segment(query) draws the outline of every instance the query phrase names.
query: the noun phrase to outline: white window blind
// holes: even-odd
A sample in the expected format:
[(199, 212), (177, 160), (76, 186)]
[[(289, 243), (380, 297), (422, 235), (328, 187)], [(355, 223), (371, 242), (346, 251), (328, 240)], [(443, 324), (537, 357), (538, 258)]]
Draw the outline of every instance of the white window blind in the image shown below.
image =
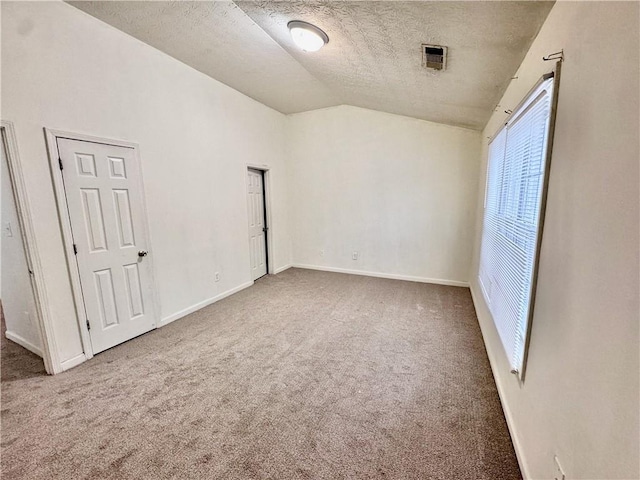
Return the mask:
[(492, 140), (489, 147), (487, 182), (479, 274), (480, 285), (514, 373), (522, 374), (525, 357), (526, 338), (535, 285), (534, 280), (542, 204), (553, 92), (553, 78), (547, 78), (541, 82), (513, 113), (508, 121)]

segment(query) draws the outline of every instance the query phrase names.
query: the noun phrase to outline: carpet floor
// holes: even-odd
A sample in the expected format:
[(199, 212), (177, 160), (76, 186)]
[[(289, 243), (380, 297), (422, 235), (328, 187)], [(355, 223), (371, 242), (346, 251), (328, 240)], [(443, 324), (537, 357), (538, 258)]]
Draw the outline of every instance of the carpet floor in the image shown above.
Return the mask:
[(46, 376), (39, 358), (3, 338), (1, 356), (1, 463), (3, 479), (448, 479), (517, 479), (521, 477), (468, 289), (296, 269), (260, 279), (254, 286), (173, 323), (100, 354), (76, 368), (56, 376)]

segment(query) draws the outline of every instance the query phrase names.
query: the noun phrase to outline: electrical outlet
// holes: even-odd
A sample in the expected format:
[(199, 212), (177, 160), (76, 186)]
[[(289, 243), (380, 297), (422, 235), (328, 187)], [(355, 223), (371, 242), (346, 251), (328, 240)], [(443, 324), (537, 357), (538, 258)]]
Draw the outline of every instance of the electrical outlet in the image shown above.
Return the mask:
[(554, 480), (566, 480), (566, 477), (561, 465), (557, 456), (554, 456), (555, 469), (555, 473)]
[(358, 252), (356, 251), (355, 250), (352, 254), (352, 259), (354, 260), (358, 260)]
[(215, 282), (218, 282), (220, 279), (220, 274), (219, 272), (215, 272), (214, 276)]

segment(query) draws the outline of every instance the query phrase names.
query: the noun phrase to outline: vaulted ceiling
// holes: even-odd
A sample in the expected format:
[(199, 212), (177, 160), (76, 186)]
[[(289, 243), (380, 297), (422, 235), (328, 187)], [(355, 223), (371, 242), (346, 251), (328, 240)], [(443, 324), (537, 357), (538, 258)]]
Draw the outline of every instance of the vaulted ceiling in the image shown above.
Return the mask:
[[(293, 113), (342, 104), (346, 104), (443, 123), (478, 129), (483, 127), (546, 17), (554, 2), (520, 1), (304, 1), (73, 1), (69, 3), (251, 97), (283, 113)], [(317, 25), (329, 35), (330, 42), (318, 52), (308, 53), (299, 50), (291, 40), (286, 26), (289, 20), (303, 20)], [(424, 42), (448, 46), (447, 69), (439, 72), (422, 68), (421, 46)]]

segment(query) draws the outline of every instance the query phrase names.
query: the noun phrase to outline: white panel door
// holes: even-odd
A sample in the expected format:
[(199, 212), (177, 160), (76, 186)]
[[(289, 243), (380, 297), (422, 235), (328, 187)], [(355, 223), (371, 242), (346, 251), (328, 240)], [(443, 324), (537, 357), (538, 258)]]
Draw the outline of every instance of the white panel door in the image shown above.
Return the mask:
[(249, 222), (250, 256), (250, 261), (252, 276), (255, 280), (267, 274), (266, 228), (264, 220), (265, 216), (264, 196), (263, 175), (261, 171), (248, 169), (248, 200)]
[(97, 353), (151, 330), (156, 324), (153, 303), (151, 259), (148, 255), (142, 192), (140, 188), (140, 169), (133, 148), (59, 138), (58, 145), (73, 237), (85, 311), (88, 324), (93, 352)]

